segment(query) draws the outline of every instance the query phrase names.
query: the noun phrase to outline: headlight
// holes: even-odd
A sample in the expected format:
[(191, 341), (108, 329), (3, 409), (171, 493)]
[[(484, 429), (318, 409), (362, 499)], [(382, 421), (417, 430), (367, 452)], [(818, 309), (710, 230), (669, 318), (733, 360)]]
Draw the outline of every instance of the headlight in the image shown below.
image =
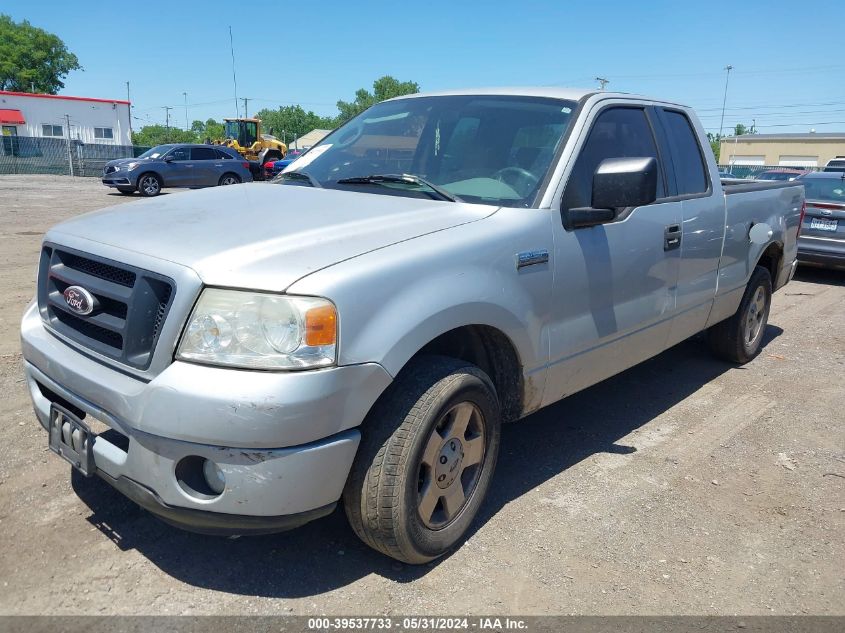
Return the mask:
[(138, 162), (130, 162), (124, 166), (127, 171), (132, 170), (137, 167), (140, 163)]
[(190, 317), (177, 351), (177, 358), (209, 364), (260, 369), (303, 369), (328, 366), (336, 363), (337, 315), (334, 305), (326, 299), (208, 288), (203, 291)]

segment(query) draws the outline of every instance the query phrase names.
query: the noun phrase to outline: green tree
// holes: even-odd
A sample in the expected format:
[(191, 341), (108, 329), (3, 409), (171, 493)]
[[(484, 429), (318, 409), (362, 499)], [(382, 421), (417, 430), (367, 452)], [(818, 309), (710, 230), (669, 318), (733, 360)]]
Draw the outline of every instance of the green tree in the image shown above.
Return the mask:
[(181, 129), (172, 127), (168, 128), (159, 124), (143, 126), (140, 130), (132, 133), (132, 144), (138, 146), (153, 146), (166, 143), (195, 143), (200, 142), (205, 139), (199, 139), (194, 131), (190, 130), (186, 131)]
[(222, 139), (224, 134), (224, 125), (211, 117), (204, 122), (198, 120), (192, 121), (191, 130), (200, 142), (205, 142), (207, 139), (212, 141)]
[(356, 91), (354, 101), (350, 102), (339, 100), (337, 106), (339, 113), (335, 124), (340, 125), (377, 103), (391, 98), (419, 92), (420, 88), (418, 82), (408, 81), (401, 82), (391, 76), (384, 76), (374, 81), (372, 93), (363, 88)]
[(738, 123), (735, 127), (734, 132), (736, 136), (739, 136), (749, 134), (749, 130), (748, 129), (744, 124), (740, 123)]
[(320, 116), (311, 111), (305, 111), (300, 105), (280, 107), (278, 110), (262, 109), (256, 115), (262, 122), (262, 129), (263, 133), (274, 135), (290, 144), (294, 137), (299, 137), (315, 129), (331, 129), (335, 127), (335, 122), (333, 118)]
[(715, 134), (707, 132), (707, 137), (714, 155), (717, 164), (719, 163), (721, 138), (719, 134)]
[(12, 91), (55, 94), (64, 87), (63, 79), (73, 70), (83, 70), (76, 55), (70, 52), (62, 40), (55, 35), (33, 26), (26, 20), (16, 24), (8, 15), (0, 14), (0, 89)]

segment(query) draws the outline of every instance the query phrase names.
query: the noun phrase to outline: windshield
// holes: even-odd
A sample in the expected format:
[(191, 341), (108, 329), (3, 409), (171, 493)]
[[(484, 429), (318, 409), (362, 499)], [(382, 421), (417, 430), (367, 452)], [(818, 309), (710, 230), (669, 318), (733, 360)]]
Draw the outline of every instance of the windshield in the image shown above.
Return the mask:
[(150, 149), (138, 156), (138, 158), (145, 158), (156, 159), (164, 154), (174, 146), (171, 145), (159, 145), (161, 146), (156, 146)]
[(805, 196), (807, 200), (832, 201), (832, 202), (845, 203), (845, 179), (841, 178), (807, 178), (802, 180), (805, 188)]
[(251, 145), (257, 141), (257, 124), (253, 121), (225, 121), (224, 128), (225, 137), (237, 140), (240, 145), (245, 147)]
[[(430, 188), (405, 182), (343, 182), (375, 175), (409, 174), (433, 184), (464, 201), (502, 206), (529, 207), (534, 203), (557, 150), (571, 122), (576, 103), (559, 99), (513, 96), (443, 96), (410, 98), (377, 104), (332, 133), (286, 170), (304, 173), (325, 188), (352, 189), (368, 192), (419, 197), (434, 197)], [(281, 182), (302, 185), (302, 180), (282, 178)]]

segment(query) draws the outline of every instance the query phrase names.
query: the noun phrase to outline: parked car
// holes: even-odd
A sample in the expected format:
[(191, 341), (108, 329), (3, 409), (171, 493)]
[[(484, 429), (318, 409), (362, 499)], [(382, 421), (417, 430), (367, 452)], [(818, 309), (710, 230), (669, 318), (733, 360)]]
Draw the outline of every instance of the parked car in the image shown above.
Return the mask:
[(275, 161), (269, 161), (264, 164), (265, 172), (268, 179), (277, 175), (285, 168), (305, 153), (301, 150), (290, 150), (283, 159)]
[[(294, 165), (278, 185), (247, 185), (174, 196), (136, 207), (121, 205), (65, 221), (45, 234), (35, 298), (22, 319), (22, 344), (26, 382), (50, 448), (87, 475), (96, 475), (171, 524), (200, 532), (239, 535), (283, 530), (329, 514), (341, 500), (352, 528), (370, 547), (409, 564), (431, 561), (462, 541), (490, 488), (502, 437), (501, 427), (646, 360), (703, 330), (716, 355), (739, 365), (755, 358), (763, 344), (772, 295), (794, 275), (803, 186), (789, 182), (722, 185), (702, 126), (689, 107), (618, 93), (537, 88), (417, 95), (380, 102), (333, 132)], [(87, 415), (112, 429), (96, 436)]]
[(756, 180), (779, 181), (793, 181), (805, 174), (806, 170), (784, 168), (765, 171), (756, 176)]
[(798, 242), (798, 257), (800, 262), (835, 268), (845, 268), (845, 173), (841, 172), (826, 171), (807, 174), (798, 181), (804, 185), (806, 201), (806, 209)]
[(104, 167), (102, 179), (103, 184), (129, 196), (137, 190), (142, 196), (149, 197), (157, 196), (165, 187), (181, 187), (196, 188), (221, 185), (229, 185), (252, 181), (249, 163), (233, 150), (220, 146), (185, 144), (165, 144), (154, 147), (137, 157), (109, 161)]
[(828, 172), (837, 172), (841, 173), (845, 172), (845, 157), (841, 156), (838, 156), (833, 159), (829, 160), (825, 167), (823, 171)]

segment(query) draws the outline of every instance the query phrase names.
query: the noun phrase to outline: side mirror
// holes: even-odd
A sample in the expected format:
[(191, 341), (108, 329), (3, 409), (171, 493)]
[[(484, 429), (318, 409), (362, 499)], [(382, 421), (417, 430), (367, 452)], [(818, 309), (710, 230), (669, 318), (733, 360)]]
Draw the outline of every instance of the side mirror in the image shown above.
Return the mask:
[(642, 206), (655, 202), (657, 195), (657, 160), (653, 157), (615, 158), (606, 159), (600, 163), (593, 176), (591, 207), (569, 209), (564, 212), (564, 222), (567, 229), (593, 226), (613, 221), (617, 216), (619, 209)]
[(176, 159), (175, 155), (171, 154), (166, 156), (165, 156), (163, 160), (168, 163), (171, 162), (175, 161)]
[(592, 207), (598, 209), (613, 209), (644, 206), (655, 201), (657, 196), (657, 173), (658, 167), (656, 159), (651, 156), (641, 158), (613, 158), (602, 161), (594, 174), (592, 193)]

